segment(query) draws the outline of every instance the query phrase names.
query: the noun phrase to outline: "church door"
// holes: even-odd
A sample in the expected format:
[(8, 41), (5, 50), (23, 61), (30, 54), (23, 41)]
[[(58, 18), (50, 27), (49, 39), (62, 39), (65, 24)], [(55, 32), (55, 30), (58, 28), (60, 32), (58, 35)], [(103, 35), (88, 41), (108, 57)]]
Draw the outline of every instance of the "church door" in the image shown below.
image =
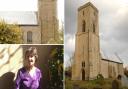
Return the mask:
[(82, 69), (82, 80), (85, 80), (85, 71), (86, 70)]

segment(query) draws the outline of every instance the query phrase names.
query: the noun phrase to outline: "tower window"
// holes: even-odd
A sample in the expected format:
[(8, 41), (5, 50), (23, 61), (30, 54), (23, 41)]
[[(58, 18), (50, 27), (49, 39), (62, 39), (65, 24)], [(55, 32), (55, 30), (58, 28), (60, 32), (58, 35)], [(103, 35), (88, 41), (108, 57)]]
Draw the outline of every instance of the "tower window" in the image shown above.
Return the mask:
[(82, 67), (85, 67), (85, 62), (82, 62)]
[(83, 62), (83, 66), (85, 67), (85, 62)]
[(83, 17), (84, 15), (84, 10), (83, 12)]
[(93, 24), (93, 31), (95, 34), (95, 24)]
[(82, 27), (82, 32), (85, 32), (86, 26), (85, 20), (83, 20)]
[(32, 43), (32, 33), (33, 32), (29, 31), (27, 33), (27, 43)]
[(96, 16), (96, 12), (94, 12), (94, 16)]

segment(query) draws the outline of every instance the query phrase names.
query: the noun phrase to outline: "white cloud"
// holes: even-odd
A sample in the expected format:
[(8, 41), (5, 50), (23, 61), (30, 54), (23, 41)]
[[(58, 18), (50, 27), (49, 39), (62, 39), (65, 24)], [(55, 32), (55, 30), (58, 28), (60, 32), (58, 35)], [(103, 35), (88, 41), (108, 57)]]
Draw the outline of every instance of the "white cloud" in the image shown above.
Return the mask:
[[(106, 54), (106, 55), (110, 56), (114, 54), (115, 52), (119, 54), (124, 62), (124, 65), (127, 65), (128, 63), (127, 59), (128, 45), (128, 30), (128, 17), (127, 19), (128, 13), (128, 0), (111, 0), (113, 1), (105, 0), (90, 0), (98, 9), (99, 11), (99, 22), (100, 40), (100, 46), (101, 50), (103, 50)], [(67, 3), (67, 6), (65, 12), (67, 14), (65, 14), (68, 18), (69, 19), (65, 20), (66, 22), (65, 24), (67, 29), (65, 29), (65, 33), (71, 35), (69, 36), (74, 36), (76, 32), (72, 32), (76, 29), (77, 21), (77, 14), (76, 16), (77, 8), (80, 6), (85, 4), (88, 0), (66, 0), (66, 2), (69, 2), (73, 4), (69, 5)], [(69, 49), (68, 45), (65, 49)], [(73, 12), (68, 15), (69, 11), (71, 12)], [(67, 22), (70, 21), (70, 23)], [(76, 3), (77, 1), (77, 5)], [(75, 6), (74, 4), (75, 2)]]
[(37, 10), (37, 0), (0, 0), (0, 11), (32, 11), (35, 10), (33, 11)]
[[(37, 11), (38, 9), (38, 0), (0, 0), (0, 11)], [(59, 20), (64, 22), (64, 0), (58, 0), (57, 4), (58, 6), (57, 11), (58, 9), (58, 18)]]
[(58, 17), (60, 20), (61, 21), (65, 22), (64, 21), (64, 0), (58, 0)]
[(70, 35), (66, 35), (65, 37), (64, 50), (64, 62), (65, 66), (69, 66), (70, 65), (69, 60), (73, 55), (75, 48), (75, 37)]

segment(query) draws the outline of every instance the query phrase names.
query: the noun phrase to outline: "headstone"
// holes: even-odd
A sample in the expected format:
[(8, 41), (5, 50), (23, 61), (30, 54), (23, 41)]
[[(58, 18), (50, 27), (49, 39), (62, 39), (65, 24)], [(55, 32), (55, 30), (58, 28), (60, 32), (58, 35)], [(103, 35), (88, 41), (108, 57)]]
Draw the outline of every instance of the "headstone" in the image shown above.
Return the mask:
[(116, 79), (112, 81), (112, 89), (119, 89), (119, 83), (117, 79)]
[(73, 87), (73, 89), (80, 89), (79, 86), (80, 85), (74, 84)]

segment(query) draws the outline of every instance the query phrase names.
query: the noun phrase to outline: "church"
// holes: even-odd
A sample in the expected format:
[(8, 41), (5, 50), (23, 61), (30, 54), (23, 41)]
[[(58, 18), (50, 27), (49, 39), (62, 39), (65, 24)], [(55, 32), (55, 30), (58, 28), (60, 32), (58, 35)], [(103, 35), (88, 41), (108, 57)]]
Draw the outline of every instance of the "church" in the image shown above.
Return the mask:
[(110, 59), (103, 57), (103, 56), (100, 51), (100, 44), (99, 39), (100, 41), (99, 34), (99, 24), (98, 9), (91, 3), (89, 2), (84, 5), (78, 8), (77, 29), (75, 43), (75, 50), (73, 62), (72, 67), (72, 80), (91, 80), (96, 79), (98, 74), (103, 74), (101, 75), (105, 78), (111, 78), (115, 77), (120, 74), (121, 76), (123, 73), (123, 62), (118, 58), (114, 58)]
[(4, 20), (9, 24), (14, 24), (14, 23), (19, 25), (22, 31), (22, 34), (23, 44), (44, 44), (51, 43), (58, 40), (58, 36), (59, 22), (57, 18), (57, 0), (38, 0), (38, 11), (9, 11), (10, 12), (6, 11), (1, 11), (0, 14), (0, 18)]

